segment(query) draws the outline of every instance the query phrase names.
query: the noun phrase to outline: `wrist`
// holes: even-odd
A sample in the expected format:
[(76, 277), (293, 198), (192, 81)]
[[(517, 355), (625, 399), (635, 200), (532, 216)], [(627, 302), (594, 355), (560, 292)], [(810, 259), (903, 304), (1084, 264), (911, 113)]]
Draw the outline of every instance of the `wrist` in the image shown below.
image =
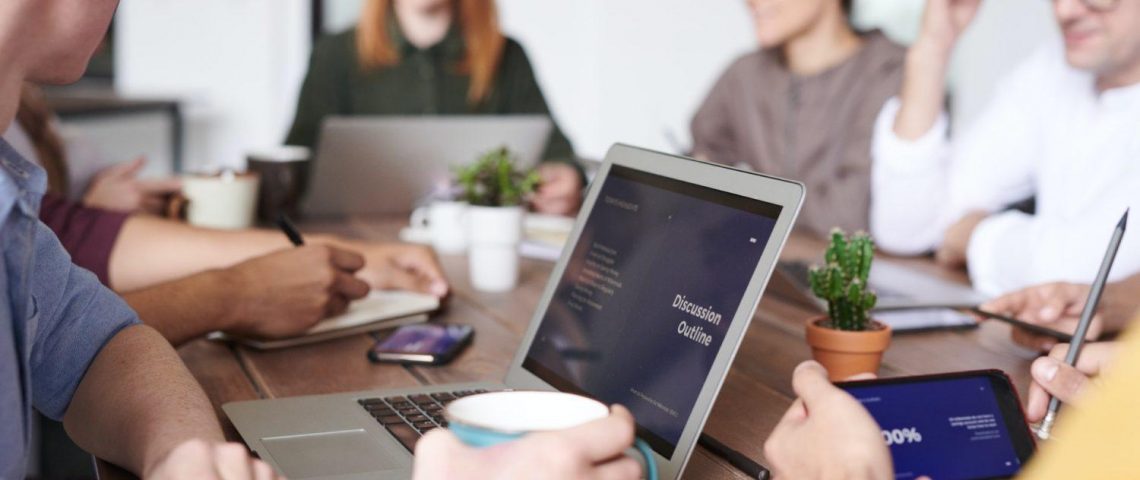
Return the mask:
[(212, 270), (205, 272), (206, 280), (213, 291), (210, 297), (218, 310), (215, 316), (219, 322), (216, 330), (229, 332), (242, 330), (246, 327), (244, 323), (248, 316), (244, 311), (246, 303), (242, 300), (250, 298), (244, 294), (247, 282), (238, 268)]

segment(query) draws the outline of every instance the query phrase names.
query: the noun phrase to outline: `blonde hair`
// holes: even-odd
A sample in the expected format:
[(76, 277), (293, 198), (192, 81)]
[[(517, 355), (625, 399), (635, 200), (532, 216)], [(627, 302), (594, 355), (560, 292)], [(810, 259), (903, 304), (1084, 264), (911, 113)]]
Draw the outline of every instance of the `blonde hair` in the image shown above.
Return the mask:
[[(458, 73), (470, 75), (471, 79), (467, 97), (468, 103), (474, 105), (486, 99), (490, 93), (502, 58), (505, 42), (499, 26), (494, 0), (454, 0), (455, 14), (465, 45), (463, 60), (456, 67)], [(399, 54), (388, 29), (390, 16), (394, 14), (392, 7), (393, 0), (367, 0), (364, 5), (356, 32), (357, 60), (362, 69), (376, 69), (394, 65), (400, 61)]]

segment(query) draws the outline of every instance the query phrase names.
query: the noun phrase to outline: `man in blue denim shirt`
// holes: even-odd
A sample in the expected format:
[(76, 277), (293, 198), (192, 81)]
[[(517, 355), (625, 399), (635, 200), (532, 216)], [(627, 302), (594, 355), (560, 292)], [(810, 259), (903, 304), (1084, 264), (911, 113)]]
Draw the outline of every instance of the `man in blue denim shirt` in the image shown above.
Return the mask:
[[(20, 156), (0, 139), (0, 320), (0, 479), (23, 479), (29, 440), (29, 419), (33, 408), (64, 422), (70, 436), (86, 451), (150, 478), (271, 478), (273, 474), (264, 463), (251, 460), (243, 446), (225, 443), (210, 403), (169, 344), (155, 330), (140, 324), (136, 315), (115, 294), (101, 286), (94, 275), (73, 265), (54, 235), (37, 218), (45, 183), (44, 172)], [(77, 79), (106, 28), (118, 2), (114, 0), (3, 0), (0, 4), (0, 132), (12, 122), (23, 82), (65, 83)]]

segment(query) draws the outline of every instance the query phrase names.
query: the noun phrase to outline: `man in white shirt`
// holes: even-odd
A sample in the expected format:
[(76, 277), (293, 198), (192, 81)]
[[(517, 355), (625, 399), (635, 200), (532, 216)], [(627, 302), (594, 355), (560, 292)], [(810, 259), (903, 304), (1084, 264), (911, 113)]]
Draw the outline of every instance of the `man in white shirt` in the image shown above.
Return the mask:
[[(894, 253), (914, 255), (934, 250), (940, 263), (951, 266), (967, 265), (976, 288), (992, 295), (1048, 281), (1088, 282), (1093, 279), (1116, 222), (1128, 206), (1140, 206), (1140, 0), (1053, 0), (1054, 12), (1064, 38), (1064, 45), (1047, 45), (1016, 68), (996, 90), (994, 100), (973, 125), (951, 142), (947, 139), (948, 123), (943, 108), (947, 62), (960, 33), (971, 21), (981, 0), (928, 0), (921, 35), (909, 50), (902, 94), (885, 105), (878, 118), (872, 145), (873, 154), (871, 227), (881, 248)], [(1140, 234), (1126, 235), (1112, 272), (1113, 281), (1140, 271)], [(1035, 195), (1036, 215), (1003, 210), (1007, 205)]]

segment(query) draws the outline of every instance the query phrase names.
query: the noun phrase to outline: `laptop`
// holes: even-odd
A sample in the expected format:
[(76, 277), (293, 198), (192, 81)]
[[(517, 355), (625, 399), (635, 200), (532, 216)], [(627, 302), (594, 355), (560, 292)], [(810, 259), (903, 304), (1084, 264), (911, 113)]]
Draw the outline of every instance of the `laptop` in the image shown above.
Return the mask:
[[(875, 258), (867, 282), (879, 297), (874, 311), (944, 308), (970, 308), (978, 306), (988, 300), (987, 296), (966, 286), (934, 276), (886, 259)], [(794, 299), (809, 306), (826, 309), (826, 302), (813, 295), (808, 279), (809, 265), (805, 262), (791, 261), (778, 263), (773, 284), (784, 298)]]
[(357, 392), (229, 403), (222, 407), (246, 443), (266, 461), (290, 478), (409, 478), (414, 444), (422, 433), (447, 426), (441, 410), (454, 398), (491, 390), (559, 390), (627, 406), (637, 419), (637, 432), (651, 447), (662, 478), (677, 479), (686, 465), (802, 203), (805, 188), (799, 183), (619, 144), (611, 147), (585, 200), (566, 248), (553, 270), (529, 326), (502, 382), (485, 382)]
[(320, 217), (360, 214), (408, 214), (421, 200), (447, 192), (456, 167), (470, 164), (484, 153), (506, 145), (515, 155), (520, 166), (536, 165), (544, 150), (552, 128), (551, 120), (545, 115), (512, 115), (500, 116), (476, 115), (472, 116), (371, 116), (329, 117), (323, 122), (307, 194), (301, 208), (306, 215)]

